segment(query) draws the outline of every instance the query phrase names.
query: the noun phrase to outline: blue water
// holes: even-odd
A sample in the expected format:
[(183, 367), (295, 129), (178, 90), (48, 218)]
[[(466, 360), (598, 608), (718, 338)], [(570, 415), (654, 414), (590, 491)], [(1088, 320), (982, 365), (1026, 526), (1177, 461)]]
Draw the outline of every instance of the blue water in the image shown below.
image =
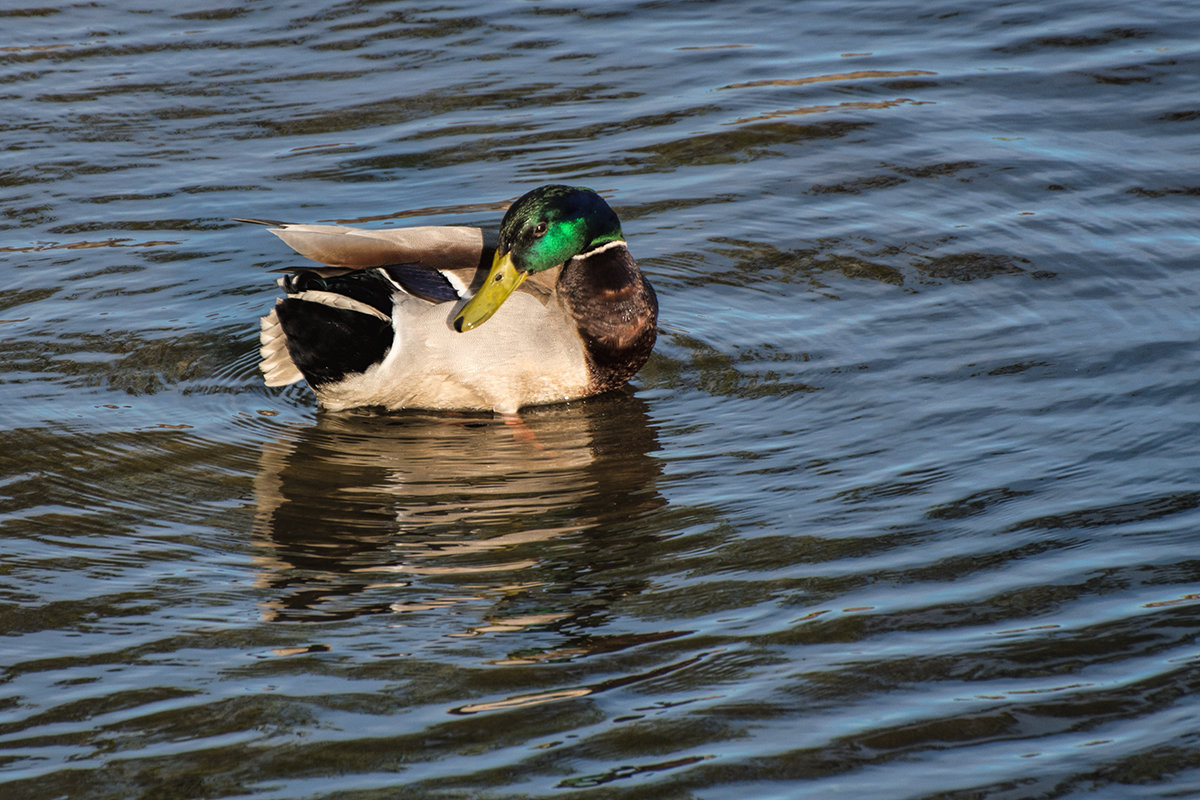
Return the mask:
[[(0, 11), (0, 446), (0, 796), (7, 798), (1078, 798), (1199, 796), (1200, 459), (1197, 345), (1200, 164), (1200, 12), (1192, 3), (644, 3), (344, 4), (50, 3)], [(607, 196), (662, 304), (657, 353), (627, 391), (523, 414), (534, 444), (487, 415), (320, 413), (306, 388), (265, 389), (257, 370), (257, 320), (275, 300), (274, 269), (301, 263), (279, 241), (234, 216), (364, 225), (496, 224), (511, 199), (546, 181), (590, 185)]]

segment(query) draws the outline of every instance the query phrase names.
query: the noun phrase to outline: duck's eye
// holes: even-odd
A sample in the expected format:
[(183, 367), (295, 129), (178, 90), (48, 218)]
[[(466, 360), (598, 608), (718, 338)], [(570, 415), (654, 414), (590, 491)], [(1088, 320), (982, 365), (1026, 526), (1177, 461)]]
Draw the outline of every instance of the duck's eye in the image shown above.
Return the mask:
[(544, 221), (539, 223), (535, 226), (533, 230), (533, 236), (538, 237), (544, 236), (548, 229), (548, 224)]

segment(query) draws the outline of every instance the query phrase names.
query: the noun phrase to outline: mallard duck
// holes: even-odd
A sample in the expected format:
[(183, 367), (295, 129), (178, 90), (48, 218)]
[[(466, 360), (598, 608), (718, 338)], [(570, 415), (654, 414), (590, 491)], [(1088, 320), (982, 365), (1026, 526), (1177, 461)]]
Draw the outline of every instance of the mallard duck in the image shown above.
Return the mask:
[(628, 251), (617, 215), (595, 191), (579, 187), (547, 184), (524, 195), (508, 208), (496, 238), (470, 227), (417, 227), (385, 230), (240, 219), (264, 225), (297, 252), (325, 266), (292, 267), (278, 282), (286, 294), (261, 321), (261, 369), (268, 387), (307, 381), (322, 406), (334, 410), (373, 405), (389, 409), (474, 410), (513, 414), (521, 407), (570, 401), (621, 387), (646, 363), (656, 340), (657, 301), (655, 292)]

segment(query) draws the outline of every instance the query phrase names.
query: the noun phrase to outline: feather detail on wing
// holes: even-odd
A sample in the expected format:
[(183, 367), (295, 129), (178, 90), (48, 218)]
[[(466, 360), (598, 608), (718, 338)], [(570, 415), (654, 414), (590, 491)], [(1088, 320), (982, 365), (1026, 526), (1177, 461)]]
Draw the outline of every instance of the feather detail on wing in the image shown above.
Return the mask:
[(394, 286), (409, 294), (431, 303), (454, 302), (466, 296), (468, 291), (461, 276), (456, 275), (455, 271), (428, 269), (424, 265), (404, 264), (396, 264), (380, 268)]
[(279, 223), (263, 220), (241, 219), (247, 222), (270, 225), (270, 231), (303, 256), (328, 266), (359, 269), (402, 263), (419, 263), (431, 268), (474, 268), (485, 262), (490, 266), (494, 245), (494, 235), (487, 235), (479, 228), (455, 226), (426, 226), (391, 229), (364, 229), (345, 226)]

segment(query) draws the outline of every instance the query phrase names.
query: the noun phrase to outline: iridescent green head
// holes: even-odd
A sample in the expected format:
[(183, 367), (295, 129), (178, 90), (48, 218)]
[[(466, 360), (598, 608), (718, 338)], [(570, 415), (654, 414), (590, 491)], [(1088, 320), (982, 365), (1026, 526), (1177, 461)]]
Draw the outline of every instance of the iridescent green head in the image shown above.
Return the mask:
[(530, 273), (546, 270), (602, 245), (623, 239), (619, 219), (603, 199), (591, 189), (561, 185), (548, 185), (534, 189), (517, 200), (508, 210), (502, 222), (494, 262), (487, 278), (475, 297), (464, 306), (453, 322), (457, 330), (464, 331), (477, 327), (487, 320)]
[(508, 210), (501, 224), (498, 246), (498, 253), (510, 253), (517, 269), (524, 272), (536, 272), (557, 266), (572, 257), (602, 244), (622, 238), (619, 219), (603, 199), (591, 189), (561, 185), (548, 185), (537, 188), (518, 199)]

